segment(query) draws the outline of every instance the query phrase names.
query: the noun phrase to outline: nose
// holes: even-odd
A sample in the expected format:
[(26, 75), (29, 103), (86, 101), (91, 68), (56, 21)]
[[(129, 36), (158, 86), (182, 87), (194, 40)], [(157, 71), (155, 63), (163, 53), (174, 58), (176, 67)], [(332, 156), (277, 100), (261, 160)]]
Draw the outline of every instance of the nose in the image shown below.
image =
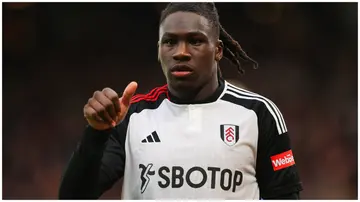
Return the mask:
[(188, 50), (187, 51), (187, 47), (186, 43), (182, 42), (181, 44), (180, 42), (176, 50), (176, 51), (173, 55), (174, 60), (181, 61), (189, 61), (191, 58), (191, 56)]

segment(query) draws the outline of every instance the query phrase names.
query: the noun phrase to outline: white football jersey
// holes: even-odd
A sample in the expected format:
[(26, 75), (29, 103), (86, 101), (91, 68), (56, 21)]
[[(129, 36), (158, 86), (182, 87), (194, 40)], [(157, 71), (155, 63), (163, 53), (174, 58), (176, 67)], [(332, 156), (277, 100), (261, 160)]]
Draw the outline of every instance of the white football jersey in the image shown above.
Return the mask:
[(156, 88), (146, 95), (137, 95), (133, 97), (132, 104), (126, 119), (120, 124), (119, 135), (127, 135), (123, 143), (125, 148), (125, 162), (122, 199), (256, 199), (294, 192), (302, 189), (291, 148), (286, 126), (283, 116), (275, 104), (270, 100), (262, 96), (235, 86), (226, 81), (222, 81), (220, 87), (209, 102), (188, 104), (184, 103), (178, 103), (169, 98), (167, 86)]

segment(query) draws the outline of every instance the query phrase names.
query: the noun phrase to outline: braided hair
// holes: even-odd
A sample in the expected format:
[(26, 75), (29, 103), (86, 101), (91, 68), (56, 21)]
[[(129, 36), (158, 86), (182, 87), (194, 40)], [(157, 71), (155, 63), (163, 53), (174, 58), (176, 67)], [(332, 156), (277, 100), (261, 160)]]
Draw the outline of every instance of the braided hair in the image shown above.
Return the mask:
[[(218, 13), (214, 3), (169, 3), (166, 8), (162, 11), (160, 21), (160, 25), (164, 21), (167, 16), (178, 11), (195, 13), (204, 17), (212, 24), (216, 32), (216, 36), (223, 42), (223, 56), (236, 66), (240, 74), (244, 74), (245, 70), (243, 69), (240, 61), (250, 62), (256, 70), (257, 66), (258, 68), (258, 63), (247, 55), (240, 45), (237, 41), (233, 39), (231, 35), (227, 33), (220, 23)], [(219, 72), (220, 76), (221, 76), (220, 70)]]

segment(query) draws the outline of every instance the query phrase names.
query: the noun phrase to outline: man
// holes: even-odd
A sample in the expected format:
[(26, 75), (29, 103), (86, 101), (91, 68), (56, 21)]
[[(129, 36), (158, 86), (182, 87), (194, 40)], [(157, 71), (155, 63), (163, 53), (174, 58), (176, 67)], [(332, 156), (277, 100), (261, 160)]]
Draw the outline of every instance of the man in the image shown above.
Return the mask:
[(115, 91), (109, 88), (95, 92), (84, 108), (84, 114), (89, 124), (78, 147), (72, 157), (61, 183), (59, 197), (63, 199), (80, 199), (98, 198), (119, 179), (124, 176), (122, 198), (127, 199), (258, 199), (298, 199), (302, 188), (296, 168), (284, 119), (275, 104), (268, 99), (254, 93), (238, 88), (222, 79), (219, 67), (219, 61), (223, 56), (232, 61), (242, 73), (241, 60), (252, 62), (256, 67), (257, 63), (247, 56), (236, 41), (220, 25), (217, 11), (213, 3), (171, 3), (163, 10), (160, 22), (158, 52), (160, 62), (168, 85), (154, 89), (146, 95), (134, 95), (137, 87), (137, 82), (131, 82), (125, 89), (120, 99)]

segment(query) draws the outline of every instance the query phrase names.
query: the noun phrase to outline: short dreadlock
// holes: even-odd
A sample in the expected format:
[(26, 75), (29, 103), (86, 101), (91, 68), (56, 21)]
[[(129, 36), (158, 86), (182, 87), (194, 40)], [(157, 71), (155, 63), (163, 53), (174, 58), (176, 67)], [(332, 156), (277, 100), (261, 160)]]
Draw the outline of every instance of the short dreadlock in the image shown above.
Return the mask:
[(160, 21), (160, 25), (164, 21), (167, 16), (178, 11), (195, 13), (204, 17), (209, 20), (212, 24), (216, 32), (217, 36), (223, 43), (223, 49), (224, 49), (223, 53), (224, 57), (231, 61), (232, 63), (236, 65), (238, 70), (240, 74), (244, 74), (245, 70), (242, 67), (240, 61), (250, 62), (256, 70), (257, 66), (258, 68), (258, 63), (247, 55), (236, 40), (233, 39), (231, 35), (227, 33), (220, 23), (218, 13), (214, 3), (169, 3), (166, 8), (162, 11)]

